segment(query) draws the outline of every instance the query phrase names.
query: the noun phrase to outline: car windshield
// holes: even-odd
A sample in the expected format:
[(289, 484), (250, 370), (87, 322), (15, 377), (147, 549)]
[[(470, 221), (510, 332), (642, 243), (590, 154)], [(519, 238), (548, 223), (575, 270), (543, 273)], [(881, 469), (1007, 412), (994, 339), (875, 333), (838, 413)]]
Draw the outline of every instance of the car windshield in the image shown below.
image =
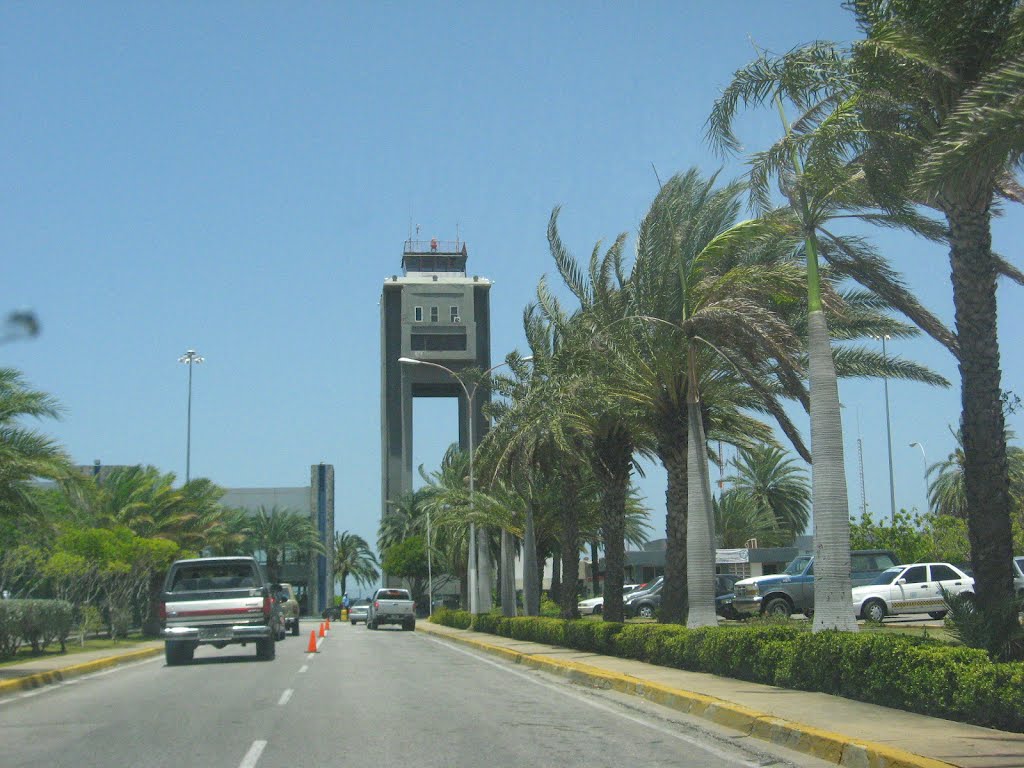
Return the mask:
[(874, 579), (867, 584), (871, 585), (885, 585), (892, 584), (893, 582), (905, 569), (901, 566), (891, 568), (887, 569), (881, 573)]
[(1024, 575), (1024, 557), (1016, 557), (1015, 560), (1018, 568)]
[(808, 556), (802, 556), (794, 559), (786, 568), (783, 573), (786, 575), (792, 576), (801, 575), (812, 558)]

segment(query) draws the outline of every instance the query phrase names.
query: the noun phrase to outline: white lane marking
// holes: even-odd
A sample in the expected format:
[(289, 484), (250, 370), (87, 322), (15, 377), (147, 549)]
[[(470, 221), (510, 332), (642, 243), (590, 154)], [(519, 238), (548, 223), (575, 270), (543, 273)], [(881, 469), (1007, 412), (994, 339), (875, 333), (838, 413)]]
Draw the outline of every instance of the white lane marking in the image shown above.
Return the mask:
[(60, 689), (67, 686), (74, 685), (88, 680), (157, 661), (164, 661), (161, 656), (121, 665), (116, 665), (107, 669), (84, 675), (71, 679), (43, 685), (38, 688), (17, 693), (0, 699), (0, 706), (20, 700), (33, 697)]
[(294, 692), (294, 689), (286, 689), (282, 694), (278, 702), (278, 706), (283, 706), (287, 704)]
[(255, 740), (252, 744), (239, 766), (239, 768), (254, 768), (267, 744), (266, 740)]
[(297, 671), (300, 673), (304, 673), (308, 671), (309, 666), (308, 665), (304, 665)]
[(429, 637), (427, 639), (451, 650), (471, 657), (535, 684), (593, 707), (615, 715), (689, 744), (714, 755), (733, 764), (753, 768), (759, 768), (761, 763), (742, 760), (726, 751), (717, 749), (700, 740), (675, 731), (671, 729), (622, 712), (613, 706), (607, 705), (555, 684), (542, 680), (523, 672), (509, 668), (505, 665), (441, 640)]

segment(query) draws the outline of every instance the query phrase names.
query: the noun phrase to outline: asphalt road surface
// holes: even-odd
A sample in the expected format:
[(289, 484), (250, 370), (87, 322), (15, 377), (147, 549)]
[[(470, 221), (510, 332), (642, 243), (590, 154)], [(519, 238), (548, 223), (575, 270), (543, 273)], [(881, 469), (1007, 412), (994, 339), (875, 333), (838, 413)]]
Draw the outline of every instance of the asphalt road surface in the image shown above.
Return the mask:
[(308, 635), (280, 641), (275, 662), (257, 662), (254, 647), (200, 648), (192, 665), (168, 668), (161, 657), (0, 700), (0, 763), (4, 767), (83, 768), (213, 766), (227, 768), (302, 768), (310, 766), (524, 767), (724, 766), (795, 766), (817, 768), (827, 764), (625, 695), (591, 690), (436, 639), (424, 632), (402, 632), (398, 627), (372, 631), (338, 622), (315, 655), (306, 653)]

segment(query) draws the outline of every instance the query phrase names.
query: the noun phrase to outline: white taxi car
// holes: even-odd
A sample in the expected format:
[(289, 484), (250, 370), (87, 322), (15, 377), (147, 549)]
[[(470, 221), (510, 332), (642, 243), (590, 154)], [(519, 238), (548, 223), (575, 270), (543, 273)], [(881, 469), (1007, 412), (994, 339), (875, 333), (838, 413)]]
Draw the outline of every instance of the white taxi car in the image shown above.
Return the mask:
[(917, 564), (895, 566), (884, 571), (870, 583), (852, 589), (854, 611), (859, 617), (872, 621), (880, 621), (887, 615), (926, 613), (934, 619), (943, 618), (947, 612), (943, 597), (943, 591), (952, 594), (968, 593), (973, 595), (974, 579), (949, 563), (915, 563)]
[[(598, 615), (602, 614), (604, 597), (600, 596), (578, 602), (578, 610), (581, 615)], [(623, 595), (624, 597), (637, 589), (640, 585), (628, 583), (623, 585)]]

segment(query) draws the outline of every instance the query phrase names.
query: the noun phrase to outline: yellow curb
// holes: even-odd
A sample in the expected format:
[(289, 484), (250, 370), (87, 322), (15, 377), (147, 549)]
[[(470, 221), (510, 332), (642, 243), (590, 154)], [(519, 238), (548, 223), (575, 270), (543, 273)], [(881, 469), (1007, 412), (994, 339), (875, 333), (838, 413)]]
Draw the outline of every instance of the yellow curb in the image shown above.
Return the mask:
[[(641, 697), (654, 703), (737, 730), (747, 735), (807, 754), (819, 759), (851, 768), (956, 768), (951, 764), (880, 744), (854, 739), (847, 736), (779, 718), (709, 696), (644, 681), (577, 662), (517, 651), (473, 638), (461, 637), (457, 634), (435, 630), (434, 634), (529, 667), (546, 671), (579, 683)], [(428, 631), (434, 630), (431, 625), (425, 624)]]
[(121, 664), (160, 655), (165, 651), (162, 647), (156, 647), (127, 652), (116, 656), (106, 657), (83, 663), (45, 672), (34, 673), (24, 677), (0, 682), (0, 695), (8, 692), (20, 690), (29, 690), (101, 670)]

